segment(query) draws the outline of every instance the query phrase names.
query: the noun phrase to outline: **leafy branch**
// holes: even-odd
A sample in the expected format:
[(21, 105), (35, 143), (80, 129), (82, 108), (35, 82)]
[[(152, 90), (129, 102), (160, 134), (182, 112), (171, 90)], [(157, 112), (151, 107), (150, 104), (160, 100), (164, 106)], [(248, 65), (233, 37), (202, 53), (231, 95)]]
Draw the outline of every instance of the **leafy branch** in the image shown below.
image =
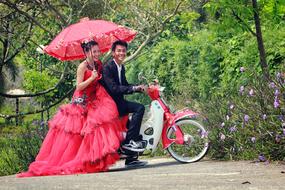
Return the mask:
[(65, 78), (64, 79), (65, 74), (67, 71), (67, 69), (68, 63), (65, 63), (64, 71), (63, 71), (59, 80), (57, 84), (53, 87), (43, 91), (35, 93), (27, 94), (19, 94), (17, 95), (7, 94), (0, 92), (0, 96), (2, 96), (8, 98), (15, 98), (30, 97), (34, 97), (43, 95), (48, 93), (56, 89), (59, 85), (59, 84), (63, 82)]
[(43, 108), (43, 109), (31, 111), (30, 112), (22, 113), (11, 115), (0, 114), (0, 117), (3, 118), (7, 119), (7, 120), (21, 116), (23, 116), (35, 114), (44, 112), (60, 103), (66, 98), (74, 91), (75, 87), (72, 88), (62, 97), (57, 101), (54, 103), (48, 106)]

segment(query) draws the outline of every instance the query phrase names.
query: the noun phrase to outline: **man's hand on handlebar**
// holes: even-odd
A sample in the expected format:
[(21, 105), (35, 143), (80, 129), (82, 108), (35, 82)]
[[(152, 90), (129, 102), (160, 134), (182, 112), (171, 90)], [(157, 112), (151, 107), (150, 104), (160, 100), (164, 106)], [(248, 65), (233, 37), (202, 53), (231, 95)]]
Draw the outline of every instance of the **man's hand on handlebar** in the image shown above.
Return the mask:
[(145, 85), (137, 85), (139, 86), (134, 86), (134, 91), (139, 92), (146, 92), (146, 91), (148, 87)]

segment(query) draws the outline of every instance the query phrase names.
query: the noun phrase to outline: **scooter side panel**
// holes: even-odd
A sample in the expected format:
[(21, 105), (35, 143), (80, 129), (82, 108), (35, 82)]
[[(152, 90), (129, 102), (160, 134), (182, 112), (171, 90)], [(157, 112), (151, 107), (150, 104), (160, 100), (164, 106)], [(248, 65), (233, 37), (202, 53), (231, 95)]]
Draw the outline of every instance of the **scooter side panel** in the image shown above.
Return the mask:
[[(153, 153), (157, 147), (158, 143), (160, 139), (163, 127), (163, 123), (164, 111), (163, 109), (157, 100), (153, 100), (155, 101), (152, 101), (150, 109), (150, 116), (146, 122), (142, 124), (140, 131), (141, 136), (142, 134), (143, 140), (147, 140), (147, 144), (146, 149), (148, 150), (152, 150)], [(152, 134), (151, 132), (152, 130)]]

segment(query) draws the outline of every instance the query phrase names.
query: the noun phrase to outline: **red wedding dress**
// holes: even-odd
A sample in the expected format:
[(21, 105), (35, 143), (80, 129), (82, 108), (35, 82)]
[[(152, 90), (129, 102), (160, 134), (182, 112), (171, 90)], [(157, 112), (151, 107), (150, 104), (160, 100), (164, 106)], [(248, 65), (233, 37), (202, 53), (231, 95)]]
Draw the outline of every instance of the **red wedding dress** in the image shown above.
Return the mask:
[[(88, 87), (81, 91), (75, 91), (73, 98), (72, 103), (61, 106), (59, 110), (53, 118), (48, 123), (49, 129), (38, 154), (35, 161), (30, 164), (28, 171), (17, 175), (17, 177), (42, 176), (49, 175), (58, 175), (86, 173), (105, 171), (120, 158), (117, 151), (123, 138), (123, 132), (126, 131), (126, 118), (120, 119), (115, 103), (98, 81), (101, 76), (102, 67), (102, 63), (98, 62), (98, 69), (99, 77), (92, 82)], [(83, 80), (87, 80), (92, 74), (92, 70), (86, 69)]]

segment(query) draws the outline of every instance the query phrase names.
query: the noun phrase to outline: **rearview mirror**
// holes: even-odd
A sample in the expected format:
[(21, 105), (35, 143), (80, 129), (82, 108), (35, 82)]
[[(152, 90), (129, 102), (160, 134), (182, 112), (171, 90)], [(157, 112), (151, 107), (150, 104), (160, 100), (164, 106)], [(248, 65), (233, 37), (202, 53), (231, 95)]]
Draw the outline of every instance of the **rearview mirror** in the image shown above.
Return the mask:
[(138, 74), (138, 80), (141, 81), (143, 80), (143, 74), (144, 73), (140, 72)]
[(145, 76), (144, 77), (143, 72), (139, 72), (138, 75), (138, 80), (142, 82), (142, 81), (147, 82), (147, 80)]

